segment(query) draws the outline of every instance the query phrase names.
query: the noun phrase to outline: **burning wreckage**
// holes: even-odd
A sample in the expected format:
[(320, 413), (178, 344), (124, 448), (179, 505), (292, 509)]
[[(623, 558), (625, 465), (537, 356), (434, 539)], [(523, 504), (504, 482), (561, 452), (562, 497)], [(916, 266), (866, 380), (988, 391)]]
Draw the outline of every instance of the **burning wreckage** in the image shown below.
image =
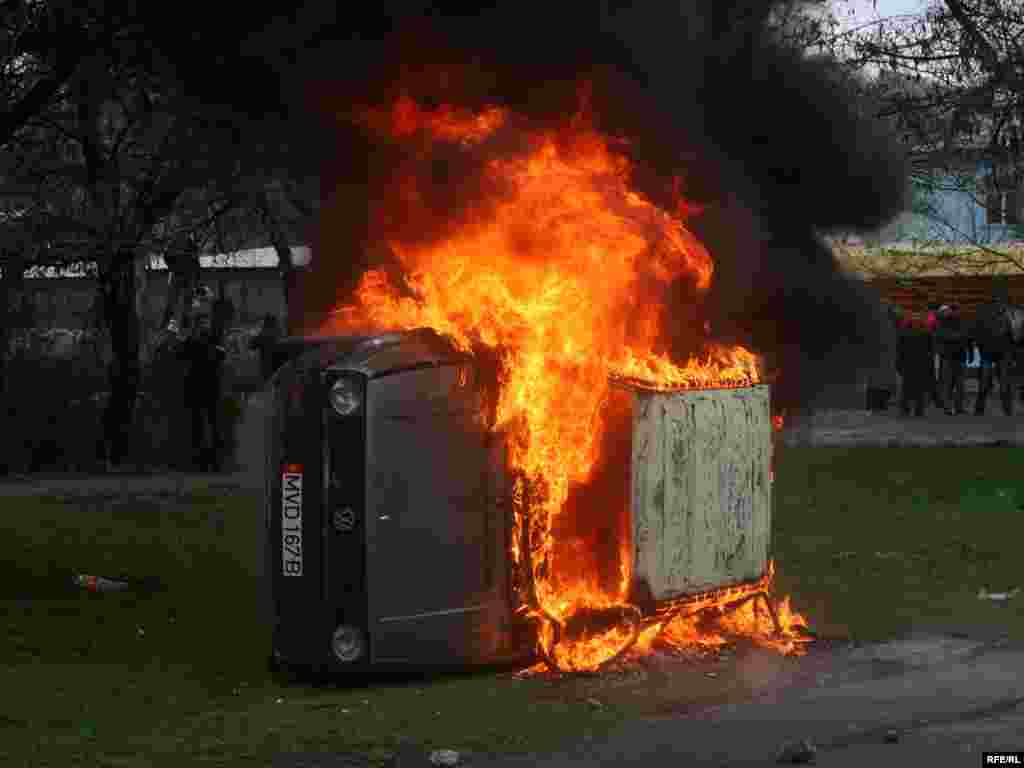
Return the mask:
[(903, 160), (881, 121), (872, 121), (832, 66), (785, 47), (770, 30), (772, 10), (788, 4), (763, 0), (711, 0), (680, 4), (595, 4), (591, 15), (574, 6), (505, 4), (466, 15), (383, 19), (384, 38), (325, 53), (338, 77), (309, 91), (336, 139), (336, 160), (323, 165), (325, 199), (313, 270), (301, 286), (306, 326), (280, 347), (288, 361), (275, 376), (268, 424), (267, 563), (276, 615), (272, 646), (278, 663), (344, 670), (379, 662), (477, 662), (537, 655), (539, 670), (592, 671), (640, 657), (655, 647), (713, 648), (740, 634), (789, 654), (802, 652), (805, 621), (771, 595), (773, 568), (769, 555), (773, 433), (782, 413), (880, 363), (885, 321), (878, 300), (841, 274), (821, 232), (870, 230), (902, 210), (906, 189)]
[[(387, 110), (366, 111), (364, 120), (394, 137), (457, 143), (471, 153), (509, 125), (520, 137), (520, 150), (487, 160), (501, 198), (438, 243), (388, 242), (401, 264), (401, 283), (383, 270), (366, 271), (351, 303), (334, 311), (317, 334), (283, 343), (289, 361), (275, 376), (268, 439), (268, 568), (274, 577), (274, 657), (283, 664), (343, 667), (376, 662), (482, 662), (537, 653), (551, 670), (591, 672), (656, 644), (721, 643), (729, 633), (747, 634), (784, 652), (800, 652), (805, 621), (770, 597), (772, 565), (768, 558), (773, 423), (757, 357), (742, 346), (703, 342), (699, 354), (679, 365), (663, 347), (664, 291), (682, 275), (705, 291), (712, 280), (713, 260), (677, 213), (659, 208), (629, 186), (629, 164), (590, 124), (584, 107), (557, 131), (531, 131), (505, 111), (428, 110), (401, 98)], [(415, 178), (396, 181), (397, 204), (416, 205)]]

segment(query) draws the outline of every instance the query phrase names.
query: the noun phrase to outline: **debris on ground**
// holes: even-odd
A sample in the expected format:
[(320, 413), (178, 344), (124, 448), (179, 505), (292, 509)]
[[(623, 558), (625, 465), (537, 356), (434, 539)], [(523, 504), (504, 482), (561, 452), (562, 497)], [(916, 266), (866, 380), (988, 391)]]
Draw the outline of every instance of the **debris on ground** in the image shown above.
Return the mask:
[(789, 764), (798, 765), (815, 763), (817, 750), (813, 743), (806, 739), (788, 743), (783, 746), (778, 754), (776, 762), (780, 764)]
[(125, 577), (107, 577), (88, 574), (75, 574), (72, 578), (72, 585), (83, 590), (100, 593), (117, 592), (132, 590), (149, 593), (163, 590), (163, 585), (158, 578), (132, 579)]
[(430, 763), (435, 766), (442, 766), (449, 767), (458, 765), (460, 757), (459, 753), (454, 750), (443, 749), (445, 750), (436, 750), (430, 753), (429, 758)]
[(88, 591), (97, 592), (104, 592), (125, 591), (131, 589), (131, 584), (125, 581), (84, 574), (77, 574), (72, 578), (72, 583), (76, 586)]
[(978, 595), (978, 600), (986, 600), (998, 602), (1002, 602), (1010, 600), (1017, 596), (1020, 592), (1020, 588), (1016, 587), (1007, 592), (990, 593), (984, 587), (979, 590)]

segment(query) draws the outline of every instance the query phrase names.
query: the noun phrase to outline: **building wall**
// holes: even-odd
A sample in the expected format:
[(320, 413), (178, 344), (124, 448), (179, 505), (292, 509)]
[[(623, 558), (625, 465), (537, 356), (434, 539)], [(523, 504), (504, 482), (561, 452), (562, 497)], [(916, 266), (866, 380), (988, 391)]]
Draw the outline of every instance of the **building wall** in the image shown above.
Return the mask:
[(1005, 296), (1010, 303), (1024, 305), (1024, 275), (1005, 276), (960, 276), (901, 278), (877, 278), (870, 281), (870, 285), (877, 288), (885, 299), (907, 311), (922, 315), (927, 312), (929, 304), (959, 303), (966, 318), (971, 316), (978, 305)]
[[(984, 195), (953, 189), (939, 189), (924, 196), (918, 203), (918, 207), (929, 211), (928, 215), (908, 211), (898, 217), (873, 238), (880, 243), (912, 241), (916, 240), (939, 241), (960, 244), (976, 243), (981, 244), (995, 244), (1017, 239), (1010, 226), (999, 224), (989, 224), (986, 208), (979, 203)], [(979, 163), (975, 176), (980, 187), (991, 172), (986, 163)], [(954, 187), (954, 181), (950, 178), (943, 186)]]
[[(89, 327), (94, 324), (97, 283), (91, 278), (55, 277), (26, 279), (25, 293), (30, 305), (26, 324), (40, 328), (61, 328), (76, 329)], [(286, 306), (280, 273), (272, 269), (219, 269), (204, 271), (200, 282), (218, 295), (223, 282), (225, 294), (235, 307), (235, 325), (259, 324), (266, 314), (273, 314), (283, 323)], [(143, 296), (143, 312), (147, 322), (156, 323), (162, 315), (166, 306), (169, 285), (167, 272), (162, 271), (146, 272), (146, 286)]]

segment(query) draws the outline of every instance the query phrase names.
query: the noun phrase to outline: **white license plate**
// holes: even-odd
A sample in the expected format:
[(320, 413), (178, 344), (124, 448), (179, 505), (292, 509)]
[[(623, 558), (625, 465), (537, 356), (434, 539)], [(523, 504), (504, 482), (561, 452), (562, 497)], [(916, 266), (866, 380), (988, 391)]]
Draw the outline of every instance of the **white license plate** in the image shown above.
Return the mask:
[(302, 527), (303, 475), (301, 467), (287, 466), (282, 474), (282, 558), (283, 576), (303, 576)]

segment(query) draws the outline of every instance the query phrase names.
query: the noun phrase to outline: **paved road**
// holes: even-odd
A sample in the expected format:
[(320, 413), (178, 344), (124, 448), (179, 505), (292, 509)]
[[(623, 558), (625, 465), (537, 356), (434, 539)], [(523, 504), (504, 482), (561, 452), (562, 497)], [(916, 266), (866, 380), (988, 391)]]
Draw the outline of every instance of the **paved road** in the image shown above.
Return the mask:
[[(474, 755), (459, 764), (475, 768), (575, 768), (579, 766), (643, 766), (647, 768), (676, 768), (694, 766), (746, 768), (775, 766), (782, 745), (807, 739), (816, 749), (816, 765), (826, 768), (909, 766), (971, 768), (981, 765), (981, 751), (1024, 750), (1024, 646), (997, 641), (945, 636), (918, 636), (891, 643), (834, 651), (801, 665), (805, 672), (780, 685), (772, 684), (752, 699), (681, 716), (632, 721), (592, 740), (570, 742), (556, 754)], [(349, 768), (360, 763), (354, 755), (326, 752), (281, 753), (270, 763), (275, 768)], [(392, 768), (431, 768), (425, 751), (410, 745), (393, 760)]]
[[(574, 744), (553, 755), (532, 755), (474, 761), (472, 765), (494, 768), (643, 765), (647, 768), (690, 766), (773, 766), (782, 744), (807, 738), (817, 747), (817, 765), (839, 768), (858, 766), (980, 766), (982, 750), (1024, 750), (1024, 647), (946, 637), (924, 637), (839, 653), (832, 669), (819, 675), (815, 684), (770, 692), (757, 700), (711, 709), (693, 716), (631, 722), (597, 740)], [(898, 743), (887, 743), (886, 736), (892, 730), (898, 737)]]
[(782, 436), (784, 443), (792, 445), (841, 446), (862, 445), (901, 446), (1024, 445), (1024, 403), (1014, 417), (1006, 417), (996, 408), (990, 408), (987, 416), (968, 415), (948, 416), (933, 408), (922, 418), (904, 417), (897, 411), (870, 413), (866, 411), (827, 411), (816, 414), (809, 422), (784, 429)]

